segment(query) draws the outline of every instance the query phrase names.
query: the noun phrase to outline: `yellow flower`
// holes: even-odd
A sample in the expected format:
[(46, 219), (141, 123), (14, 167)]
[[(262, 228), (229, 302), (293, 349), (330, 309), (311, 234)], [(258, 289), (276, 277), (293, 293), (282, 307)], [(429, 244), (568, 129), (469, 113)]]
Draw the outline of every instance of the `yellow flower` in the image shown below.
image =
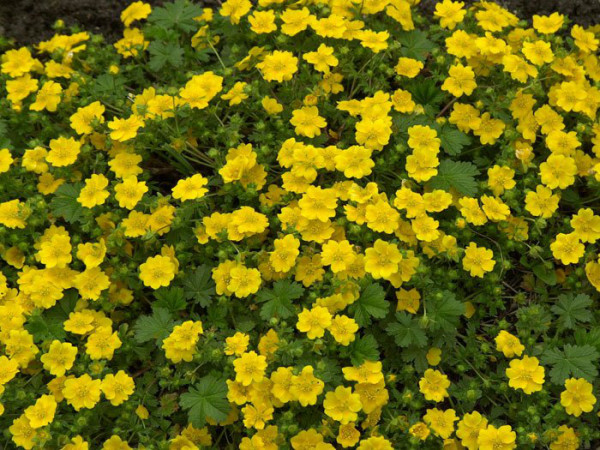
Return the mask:
[(486, 428), (479, 431), (479, 435), (477, 439), (477, 443), (479, 447), (479, 450), (511, 450), (517, 448), (516, 439), (516, 434), (509, 425), (505, 425), (497, 428), (492, 425), (488, 425)]
[(250, 336), (247, 334), (239, 332), (236, 332), (234, 336), (226, 338), (226, 344), (224, 353), (227, 355), (234, 355), (239, 356), (245, 352), (249, 344)]
[(555, 240), (551, 243), (550, 248), (554, 257), (555, 258), (565, 265), (574, 264), (578, 262), (584, 254), (585, 250), (585, 246), (580, 242), (580, 238), (576, 232), (567, 234), (561, 233), (557, 235)]
[(262, 62), (258, 63), (256, 66), (261, 72), (265, 81), (274, 81), (281, 82), (291, 80), (293, 75), (298, 71), (298, 59), (290, 52), (277, 50), (265, 56)]
[(38, 398), (35, 404), (25, 409), (24, 414), (27, 418), (31, 427), (35, 429), (40, 428), (49, 424), (53, 421), (57, 405), (55, 398), (51, 395), (43, 395), (39, 398)]
[(318, 107), (313, 106), (299, 108), (292, 112), (292, 117), (290, 122), (295, 128), (296, 134), (312, 138), (321, 135), (321, 129), (327, 126), (325, 119), (319, 115)]
[(115, 350), (121, 347), (122, 343), (117, 333), (112, 331), (111, 327), (101, 327), (94, 330), (89, 336), (86, 343), (86, 352), (90, 357), (91, 360), (107, 359), (112, 360)]
[(93, 174), (91, 177), (85, 180), (85, 185), (81, 190), (77, 201), (83, 206), (87, 208), (92, 208), (95, 206), (103, 204), (110, 194), (106, 189), (108, 185), (108, 180), (103, 174)]
[(538, 40), (533, 42), (527, 42), (523, 43), (522, 52), (529, 61), (538, 66), (541, 66), (546, 63), (551, 63), (554, 59), (554, 55), (552, 51), (550, 43), (545, 42), (541, 40)]
[(204, 187), (208, 184), (208, 180), (199, 174), (192, 175), (194, 176), (179, 180), (175, 187), (172, 190), (173, 198), (183, 201), (198, 199), (203, 197), (208, 191), (208, 189)]
[(162, 347), (165, 351), (165, 356), (174, 363), (178, 363), (182, 361), (191, 362), (196, 352), (196, 347), (200, 336), (203, 332), (203, 327), (201, 322), (188, 320), (179, 325), (175, 326), (169, 336), (163, 340)]
[(303, 8), (297, 9), (286, 8), (283, 12), (280, 17), (283, 23), (281, 27), (282, 33), (289, 36), (294, 36), (298, 33), (304, 30), (314, 22), (314, 16), (311, 16), (309, 9), (305, 7), (301, 7)]
[(450, 385), (450, 382), (447, 376), (436, 370), (432, 369), (427, 369), (419, 382), (419, 390), (424, 396), (426, 400), (437, 402), (443, 401), (445, 397), (449, 397), (447, 389)]
[(277, 30), (277, 26), (275, 23), (275, 13), (269, 9), (265, 11), (255, 11), (252, 15), (247, 18), (251, 26), (251, 30), (257, 34), (261, 34), (270, 33)]
[(463, 446), (470, 450), (476, 450), (479, 448), (477, 443), (480, 432), (488, 426), (488, 420), (475, 410), (474, 412), (465, 414), (458, 424), (456, 432), (456, 436), (460, 439)]
[(292, 377), (292, 382), (290, 388), (290, 392), (294, 400), (298, 401), (303, 407), (310, 405), (315, 405), (317, 402), (317, 398), (322, 392), (324, 387), (324, 383), (313, 375), (314, 370), (312, 366), (305, 366), (302, 370), (299, 375)]
[(168, 286), (175, 277), (175, 266), (169, 257), (160, 255), (152, 257), (148, 257), (144, 263), (140, 265), (140, 274), (139, 276), (145, 286), (150, 287), (153, 289), (157, 289), (164, 286)]
[(324, 410), (326, 415), (339, 422), (342, 424), (347, 424), (356, 421), (358, 417), (358, 413), (362, 407), (359, 394), (353, 393), (351, 388), (340, 386), (338, 386), (335, 390), (326, 394), (323, 403)]
[(12, 436), (12, 441), (18, 446), (20, 446), (28, 450), (34, 448), (34, 440), (37, 436), (37, 432), (30, 424), (29, 420), (25, 415), (21, 415), (13, 421), (11, 426), (9, 427), (9, 431)]
[(213, 98), (222, 90), (223, 82), (223, 77), (215, 75), (211, 70), (200, 75), (194, 75), (181, 90), (179, 94), (182, 100), (192, 108), (199, 109), (205, 109)]
[(535, 30), (542, 34), (553, 34), (557, 32), (562, 26), (564, 22), (564, 15), (555, 12), (548, 16), (533, 15), (533, 26)]
[(534, 216), (541, 217), (546, 219), (551, 217), (557, 209), (559, 204), (560, 196), (552, 194), (552, 190), (542, 185), (537, 185), (535, 191), (531, 191), (526, 194), (525, 201), (525, 209)]
[(402, 259), (402, 255), (396, 245), (379, 239), (377, 239), (372, 247), (365, 250), (365, 270), (372, 275), (374, 279), (384, 278), (388, 278), (398, 271), (398, 265)]
[(593, 385), (583, 378), (570, 378), (565, 381), (565, 391), (561, 392), (560, 402), (568, 414), (578, 417), (584, 412), (591, 412), (596, 402), (596, 398), (593, 394)]
[(454, 431), (455, 427), (454, 423), (458, 420), (456, 413), (452, 408), (444, 411), (435, 408), (433, 409), (427, 409), (427, 411), (423, 418), (425, 422), (434, 433), (443, 439), (447, 439)]
[(233, 361), (234, 368), (236, 375), (235, 380), (245, 386), (249, 386), (253, 383), (257, 383), (263, 380), (265, 376), (265, 371), (267, 367), (266, 357), (258, 354), (253, 351), (244, 353)]
[(423, 422), (417, 422), (409, 428), (409, 433), (413, 436), (422, 441), (426, 440), (429, 435), (430, 435), (430, 431), (427, 425)]
[(525, 394), (529, 395), (542, 389), (545, 377), (545, 368), (539, 365), (539, 360), (535, 357), (524, 356), (522, 359), (515, 359), (511, 360), (510, 365), (506, 370), (506, 374), (509, 379), (509, 386), (515, 389), (522, 389)]
[(277, 99), (270, 97), (266, 96), (262, 99), (261, 103), (266, 112), (270, 115), (274, 115), (278, 114), (283, 111), (283, 107), (277, 100)]
[(253, 4), (248, 0), (228, 0), (223, 2), (219, 11), (222, 16), (229, 17), (232, 24), (238, 24), (241, 18), (249, 12)]
[(400, 57), (395, 67), (395, 72), (399, 75), (404, 76), (408, 78), (412, 78), (416, 77), (423, 68), (424, 64), (420, 61), (410, 58), (404, 57)]
[(443, 90), (449, 92), (456, 97), (460, 97), (464, 94), (471, 95), (477, 86), (475, 79), (475, 75), (471, 67), (460, 64), (450, 66), (449, 73), (449, 77), (444, 82), (441, 88)]
[(233, 293), (237, 298), (244, 298), (259, 291), (262, 281), (260, 271), (254, 268), (248, 268), (242, 265), (237, 265), (232, 268), (229, 274), (229, 280), (227, 284), (227, 290)]
[(347, 346), (356, 339), (355, 333), (358, 331), (359, 327), (355, 320), (344, 315), (336, 315), (332, 320), (328, 329), (332, 336), (334, 337), (335, 341), (344, 346)]
[(576, 215), (572, 216), (571, 221), (571, 226), (573, 227), (574, 231), (582, 242), (589, 243), (593, 243), (600, 239), (600, 216), (596, 216), (591, 208), (580, 208)]
[(320, 306), (316, 306), (309, 310), (305, 308), (298, 315), (298, 321), (296, 327), (301, 332), (306, 333), (309, 339), (323, 338), (325, 330), (331, 326), (332, 321), (332, 317), (330, 313), (326, 308)]
[(37, 93), (36, 101), (30, 105), (30, 109), (34, 111), (43, 111), (44, 109), (50, 112), (56, 112), (57, 107), (61, 100), (62, 86), (54, 81), (47, 81)]
[(559, 154), (551, 154), (540, 166), (540, 174), (542, 183), (551, 189), (559, 188), (564, 190), (575, 182), (575, 176), (577, 173), (577, 167), (573, 158)]
[(401, 289), (396, 292), (396, 298), (398, 299), (398, 303), (396, 306), (396, 311), (405, 311), (411, 314), (416, 314), (419, 307), (420, 302), (421, 298), (421, 294), (414, 288), (409, 290)]
[(69, 378), (64, 383), (64, 387), (62, 391), (67, 403), (71, 405), (77, 411), (83, 408), (91, 409), (99, 402), (101, 393), (101, 380), (94, 380), (87, 374), (85, 374), (80, 377)]
[(110, 278), (98, 267), (91, 267), (80, 273), (74, 278), (74, 284), (82, 298), (96, 300), (100, 297), (102, 291), (108, 289), (110, 285)]
[(458, 24), (462, 22), (466, 14), (466, 10), (464, 9), (464, 2), (447, 0), (444, 0), (436, 4), (434, 16), (439, 18), (441, 27), (453, 30), (456, 26)]
[(116, 118), (108, 123), (108, 127), (112, 130), (110, 134), (111, 139), (119, 142), (123, 142), (131, 139), (137, 136), (138, 132), (138, 129), (144, 126), (144, 121), (139, 116), (133, 115), (126, 119)]
[(48, 370), (52, 375), (59, 377), (63, 376), (67, 370), (71, 369), (76, 358), (78, 348), (69, 343), (63, 343), (57, 340), (53, 340), (48, 351), (48, 352), (41, 356), (40, 360), (43, 363), (44, 369)]
[(325, 73), (329, 72), (331, 67), (336, 67), (338, 64), (338, 59), (333, 55), (334, 49), (324, 44), (322, 44), (318, 47), (317, 51), (305, 53), (302, 58), (311, 64), (312, 64), (317, 71)]
[(133, 209), (138, 203), (146, 192), (148, 192), (148, 187), (144, 181), (138, 181), (135, 176), (128, 176), (120, 183), (115, 185), (115, 199), (118, 201), (121, 208)]
[(135, 389), (134, 379), (127, 374), (123, 370), (119, 370), (115, 375), (111, 374), (107, 374), (102, 381), (101, 389), (105, 397), (110, 401), (112, 405), (117, 406), (126, 401), (133, 393)]
[(147, 18), (151, 12), (151, 6), (148, 4), (141, 1), (137, 1), (132, 3), (126, 8), (121, 12), (120, 18), (125, 27), (129, 27), (134, 20), (139, 20)]
[(79, 134), (88, 134), (92, 133), (94, 129), (94, 125), (104, 123), (104, 117), (105, 107), (98, 100), (86, 106), (78, 108), (76, 112), (70, 116), (70, 122), (71, 128)]
[(336, 440), (342, 447), (346, 448), (355, 446), (358, 442), (360, 438), (360, 432), (353, 423), (349, 423), (340, 426), (338, 432)]
[(521, 343), (517, 337), (511, 334), (504, 330), (501, 330), (495, 339), (496, 345), (497, 350), (503, 353), (505, 357), (510, 358), (517, 356), (521, 356), (525, 347)]
[(358, 367), (346, 367), (342, 369), (345, 379), (349, 381), (353, 381), (366, 384), (375, 384), (380, 383), (384, 379), (382, 371), (382, 363), (379, 361), (366, 361)]
[(491, 272), (495, 266), (495, 262), (493, 259), (493, 251), (482, 247), (478, 247), (475, 243), (471, 242), (465, 250), (465, 255), (462, 261), (463, 268), (468, 271), (472, 277), (478, 277), (482, 278), (486, 272)]
[(79, 154), (80, 153), (81, 143), (72, 138), (59, 137), (59, 138), (51, 140), (49, 144), (50, 150), (45, 159), (55, 167), (63, 167), (71, 165), (76, 161)]

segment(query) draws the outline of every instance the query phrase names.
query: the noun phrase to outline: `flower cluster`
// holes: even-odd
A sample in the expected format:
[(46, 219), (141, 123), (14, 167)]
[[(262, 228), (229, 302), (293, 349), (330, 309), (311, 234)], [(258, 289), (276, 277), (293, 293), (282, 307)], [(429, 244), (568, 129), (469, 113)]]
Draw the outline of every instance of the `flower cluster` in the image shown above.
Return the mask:
[(356, 448), (362, 450), (434, 448), (480, 450), (596, 448), (599, 444), (600, 278), (600, 60), (600, 27), (583, 28), (557, 13), (524, 21), (492, 2), (438, 1), (432, 15), (422, 16), (414, 0), (321, 1), (227, 0), (213, 9), (178, 0), (156, 8), (137, 0), (122, 11), (123, 38), (110, 46), (99, 36), (57, 28), (57, 35), (32, 47), (12, 48), (0, 40), (0, 423), (4, 432), (2, 448), (86, 450), (237, 448), (244, 450)]

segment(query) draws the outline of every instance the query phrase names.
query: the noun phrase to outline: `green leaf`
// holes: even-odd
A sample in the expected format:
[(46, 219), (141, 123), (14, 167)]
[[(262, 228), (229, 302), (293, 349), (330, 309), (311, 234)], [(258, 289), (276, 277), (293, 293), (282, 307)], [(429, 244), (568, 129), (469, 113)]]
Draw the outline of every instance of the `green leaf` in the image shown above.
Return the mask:
[(227, 399), (227, 395), (228, 389), (225, 380), (212, 375), (209, 375), (202, 378), (194, 387), (190, 388), (188, 392), (181, 395), (179, 403), (182, 408), (188, 410), (188, 417), (191, 424), (196, 427), (200, 428), (204, 426), (208, 417), (218, 422), (224, 421), (227, 417), (230, 410), (230, 405)]
[(173, 287), (168, 289), (164, 288), (155, 291), (154, 295), (156, 299), (152, 306), (168, 310), (171, 314), (181, 310), (185, 309), (187, 305), (183, 288), (179, 287)]
[(148, 19), (150, 23), (169, 29), (170, 28), (177, 28), (185, 32), (193, 31), (199, 25), (192, 19), (202, 14), (202, 10), (199, 5), (191, 4), (184, 0), (178, 0), (174, 2), (165, 3), (164, 7), (155, 8)]
[(552, 312), (558, 315), (558, 325), (560, 329), (575, 329), (579, 322), (584, 323), (590, 322), (593, 313), (588, 309), (592, 304), (591, 298), (585, 294), (580, 294), (576, 296), (572, 294), (559, 296), (557, 304), (551, 307)]
[(435, 46), (433, 42), (427, 39), (427, 33), (417, 30), (413, 30), (400, 33), (398, 40), (402, 45), (400, 52), (403, 56), (416, 59), (421, 61), (425, 61), (427, 54), (433, 50)]
[(212, 297), (215, 293), (215, 285), (211, 275), (211, 268), (206, 265), (201, 265), (195, 269), (195, 271), (188, 275), (183, 282), (186, 299), (193, 299), (206, 309), (211, 303)]
[(460, 154), (463, 148), (471, 143), (470, 137), (456, 128), (444, 124), (439, 131), (439, 137), (441, 141), (441, 145), (445, 152), (450, 155), (453, 156)]
[(379, 357), (378, 345), (376, 340), (372, 335), (368, 334), (363, 337), (358, 337), (351, 343), (349, 347), (351, 363), (355, 366), (359, 366), (365, 361), (377, 361)]
[(50, 319), (41, 314), (29, 316), (27, 322), (24, 327), (29, 333), (33, 335), (35, 341), (38, 342), (54, 339), (63, 340), (67, 337), (62, 322)]
[(437, 330), (441, 330), (445, 332), (454, 332), (459, 323), (460, 316), (465, 313), (465, 305), (456, 299), (454, 294), (448, 291), (444, 291), (441, 298), (434, 297), (427, 301), (427, 314), (431, 322), (431, 329), (435, 331)]
[(115, 97), (120, 95), (124, 88), (124, 79), (119, 76), (114, 76), (110, 74), (102, 74), (96, 78), (95, 82), (91, 90), (94, 97), (101, 99), (105, 97), (109, 98)]
[(430, 180), (431, 187), (448, 191), (450, 188), (454, 188), (464, 195), (473, 197), (477, 194), (477, 182), (475, 179), (479, 172), (476, 166), (470, 162), (454, 161), (446, 159), (441, 162), (438, 168), (438, 174)]
[(598, 374), (596, 361), (600, 355), (596, 349), (590, 345), (577, 346), (565, 344), (564, 349), (560, 350), (556, 348), (546, 350), (541, 357), (541, 363), (545, 365), (549, 365), (553, 366), (550, 372), (550, 378), (552, 382), (559, 385), (563, 385), (565, 380), (570, 377), (584, 378), (592, 383)]
[(292, 301), (301, 297), (304, 291), (303, 287), (298, 283), (287, 280), (280, 280), (275, 282), (272, 289), (266, 289), (259, 292), (257, 296), (257, 301), (265, 304), (261, 308), (260, 315), (263, 320), (268, 320), (272, 317), (278, 317), (284, 319), (291, 317), (295, 314), (295, 308)]
[(155, 307), (151, 316), (143, 316), (138, 319), (133, 327), (135, 334), (135, 340), (139, 343), (143, 343), (155, 339), (158, 345), (170, 334), (175, 324), (168, 310), (161, 308)]
[(177, 68), (181, 66), (183, 62), (183, 57), (184, 53), (183, 49), (174, 43), (168, 42), (155, 41), (149, 44), (148, 50), (151, 56), (149, 63), (149, 68), (155, 72), (161, 70), (164, 66), (168, 65), (173, 68)]
[(396, 313), (397, 322), (389, 324), (386, 330), (387, 334), (394, 338), (397, 345), (401, 347), (407, 347), (412, 346), (419, 347), (423, 347), (427, 345), (427, 337), (424, 331), (420, 326), (419, 321), (403, 312)]
[(437, 85), (433, 79), (421, 79), (417, 80), (411, 80), (410, 84), (407, 86), (407, 90), (411, 93), (414, 101), (418, 104), (423, 105), (437, 106), (445, 99), (445, 95)]
[(383, 318), (387, 315), (389, 307), (389, 302), (385, 300), (385, 292), (381, 285), (373, 283), (365, 288), (357, 301), (356, 301), (350, 306), (349, 311), (354, 314), (354, 318), (359, 325), (364, 327), (371, 323), (371, 318)]
[(550, 286), (553, 286), (557, 284), (557, 279), (556, 272), (553, 265), (549, 269), (544, 262), (532, 267), (533, 274), (542, 281)]
[(63, 184), (56, 190), (53, 198), (50, 204), (50, 208), (54, 216), (61, 217), (69, 223), (74, 223), (81, 220), (83, 212), (83, 206), (76, 200), (79, 196), (81, 188), (81, 185)]

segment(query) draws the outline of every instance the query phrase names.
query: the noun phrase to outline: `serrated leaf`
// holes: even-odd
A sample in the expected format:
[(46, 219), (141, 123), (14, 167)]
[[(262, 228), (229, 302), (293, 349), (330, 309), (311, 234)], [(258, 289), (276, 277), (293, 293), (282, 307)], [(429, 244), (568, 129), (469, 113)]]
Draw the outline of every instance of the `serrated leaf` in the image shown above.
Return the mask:
[(263, 320), (268, 320), (273, 317), (277, 317), (285, 319), (294, 315), (296, 311), (292, 301), (301, 297), (304, 291), (303, 287), (298, 283), (287, 280), (280, 280), (275, 282), (272, 289), (264, 289), (259, 292), (257, 296), (257, 301), (264, 304), (261, 308), (260, 315)]
[(56, 339), (61, 340), (65, 339), (66, 333), (63, 326), (63, 322), (50, 319), (41, 314), (37, 315), (29, 316), (27, 322), (24, 327), (29, 333), (33, 335), (35, 342), (40, 342), (46, 340)]
[(69, 223), (74, 223), (82, 219), (83, 207), (77, 200), (79, 196), (81, 188), (81, 185), (63, 184), (55, 191), (52, 201), (50, 203), (50, 208), (53, 214), (57, 217), (61, 217)]
[(407, 86), (407, 90), (411, 93), (414, 101), (418, 104), (422, 105), (437, 106), (445, 99), (445, 95), (437, 85), (433, 79), (421, 79), (417, 80), (412, 80), (410, 84)]
[(431, 330), (441, 330), (447, 332), (455, 331), (461, 316), (465, 311), (465, 305), (456, 299), (453, 293), (444, 290), (442, 298), (433, 298), (427, 301), (427, 314), (431, 322)]
[(430, 185), (435, 189), (449, 190), (454, 188), (464, 195), (473, 197), (477, 194), (477, 182), (475, 179), (479, 172), (476, 166), (470, 162), (454, 161), (446, 159), (441, 162), (438, 168), (438, 174), (430, 180)]
[(427, 38), (427, 33), (418, 30), (401, 32), (398, 40), (402, 46), (400, 51), (403, 56), (413, 58), (421, 61), (425, 61), (427, 54), (432, 51), (435, 46), (434, 43)]
[(164, 288), (155, 291), (154, 295), (156, 300), (153, 304), (153, 308), (162, 308), (167, 310), (172, 313), (185, 309), (187, 305), (183, 288), (179, 287), (173, 287), (168, 289)]
[(191, 424), (199, 429), (204, 426), (208, 417), (218, 422), (224, 421), (227, 417), (230, 410), (230, 406), (227, 397), (228, 388), (225, 380), (212, 375), (209, 375), (202, 378), (194, 387), (190, 388), (188, 392), (181, 395), (179, 403), (182, 408), (188, 410), (188, 417)]
[(212, 297), (215, 293), (215, 285), (211, 275), (211, 268), (206, 265), (201, 265), (195, 269), (195, 271), (188, 275), (183, 282), (186, 299), (192, 299), (200, 304), (204, 308), (208, 307), (211, 303)]
[(96, 78), (95, 82), (92, 88), (92, 92), (94, 96), (100, 98), (105, 97), (111, 97), (118, 96), (120, 92), (124, 87), (124, 80), (122, 77), (116, 76), (109, 74), (102, 74)]
[(396, 313), (396, 322), (390, 323), (386, 329), (387, 334), (394, 338), (394, 340), (398, 346), (403, 347), (415, 346), (416, 347), (423, 347), (427, 345), (427, 337), (424, 331), (420, 326), (418, 320), (403, 312)]
[(358, 366), (367, 361), (377, 361), (379, 357), (378, 345), (376, 340), (372, 335), (368, 334), (363, 337), (358, 337), (350, 344), (349, 349), (351, 362), (354, 366)]
[(471, 140), (469, 136), (457, 129), (447, 125), (440, 127), (439, 136), (443, 150), (449, 155), (454, 156), (460, 154), (463, 148), (471, 143)]
[(371, 318), (382, 318), (387, 315), (389, 307), (389, 302), (385, 300), (385, 292), (381, 285), (376, 283), (372, 283), (364, 289), (359, 298), (350, 306), (349, 311), (354, 314), (354, 318), (359, 325), (364, 327), (371, 323)]
[(158, 307), (153, 310), (153, 314), (149, 316), (143, 316), (138, 319), (133, 327), (135, 334), (135, 340), (139, 343), (143, 343), (155, 339), (158, 345), (170, 334), (175, 324), (168, 310)]
[(183, 49), (174, 43), (168, 42), (155, 41), (149, 44), (148, 50), (151, 57), (149, 63), (150, 69), (156, 72), (160, 70), (167, 65), (169, 65), (173, 68), (177, 68), (182, 65), (184, 52)]
[(163, 7), (155, 8), (148, 19), (150, 23), (152, 23), (168, 29), (171, 28), (177, 28), (185, 32), (189, 32), (193, 30), (197, 27), (197, 23), (192, 19), (202, 14), (202, 10), (199, 5), (191, 4), (184, 0), (176, 0), (178, 1), (166, 3)]
[(584, 378), (591, 382), (597, 377), (598, 371), (596, 361), (600, 355), (596, 349), (590, 345), (577, 346), (566, 344), (563, 350), (556, 348), (546, 350), (541, 357), (541, 363), (545, 365), (552, 365), (549, 375), (552, 382), (559, 385), (563, 385), (565, 380), (570, 377)]
[(565, 294), (559, 296), (558, 301), (551, 309), (558, 317), (558, 326), (562, 329), (575, 329), (579, 322), (586, 323), (591, 320), (592, 314), (588, 307), (592, 306), (592, 300), (588, 295), (582, 294), (575, 296), (573, 294), (563, 295)]

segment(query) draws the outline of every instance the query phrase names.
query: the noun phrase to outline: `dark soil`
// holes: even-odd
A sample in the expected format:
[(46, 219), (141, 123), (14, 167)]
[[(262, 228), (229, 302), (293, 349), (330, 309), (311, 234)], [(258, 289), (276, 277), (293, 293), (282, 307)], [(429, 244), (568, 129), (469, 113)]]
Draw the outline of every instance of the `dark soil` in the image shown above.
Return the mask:
[[(120, 21), (120, 12), (134, 0), (0, 0), (0, 34), (13, 39), (20, 45), (32, 44), (49, 38), (54, 34), (53, 25), (58, 19), (63, 19), (68, 26), (77, 25), (84, 30), (104, 35), (109, 42), (113, 42), (121, 37), (123, 27)], [(521, 18), (528, 18), (535, 14), (549, 14), (556, 11), (566, 14), (574, 21), (585, 26), (600, 23), (600, 0), (498, 0), (499, 3), (518, 14)], [(423, 0), (420, 6), (426, 10), (433, 10), (436, 0)], [(144, 0), (154, 6), (159, 5), (168, 0)], [(205, 2), (214, 4), (214, 0), (205, 0)]]
[[(134, 0), (0, 0), (0, 34), (15, 40), (17, 44), (33, 44), (50, 38), (55, 32), (52, 27), (58, 19), (63, 19), (67, 26), (79, 26), (84, 30), (99, 34), (103, 34), (108, 41), (113, 42), (117, 40), (122, 36), (123, 26), (120, 20), (120, 13)], [(144, 0), (152, 5), (161, 5), (164, 0)]]

